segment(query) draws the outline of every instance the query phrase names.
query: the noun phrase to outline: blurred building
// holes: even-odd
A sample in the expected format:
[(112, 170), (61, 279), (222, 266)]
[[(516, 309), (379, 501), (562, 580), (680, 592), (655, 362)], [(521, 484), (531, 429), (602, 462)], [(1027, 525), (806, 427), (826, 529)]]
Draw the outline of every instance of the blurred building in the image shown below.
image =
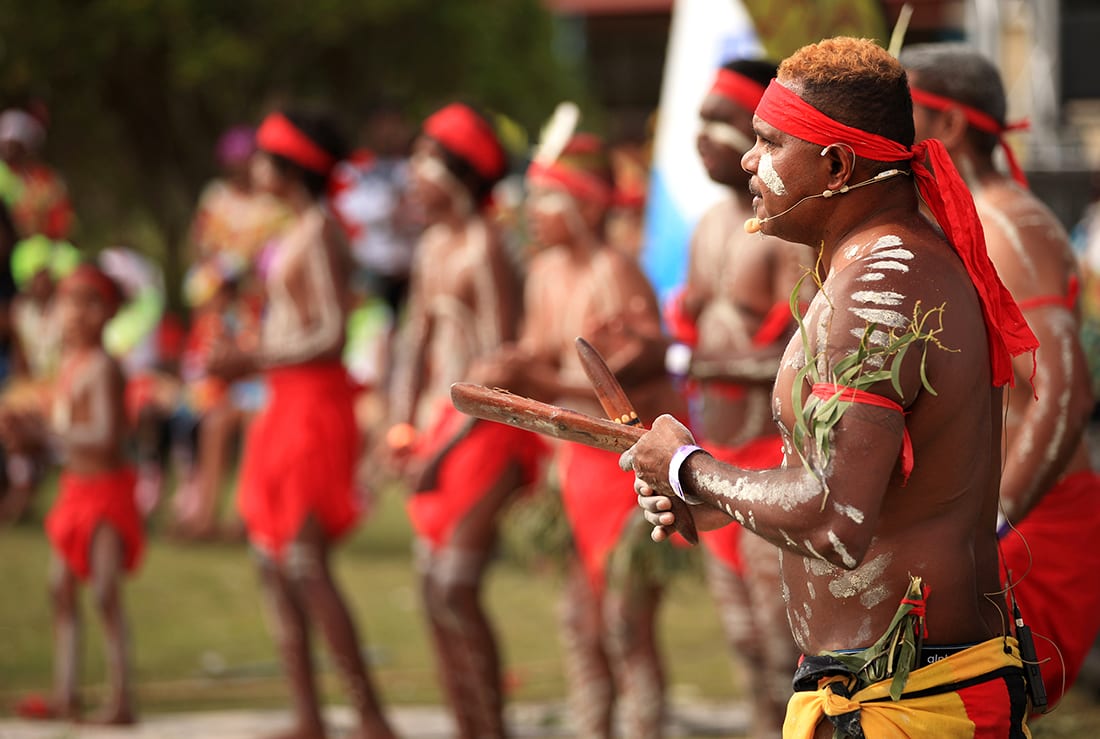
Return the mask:
[[(1095, 43), (1100, 36), (1100, 2), (1096, 0), (907, 0), (912, 11), (906, 41), (966, 40), (998, 63), (1006, 83), (1010, 119), (1029, 118), (1032, 129), (1012, 135), (1012, 142), (1035, 189), (1070, 227), (1092, 196), (1089, 177), (1100, 168), (1100, 76), (1093, 72), (1100, 53)], [(643, 132), (646, 119), (657, 107), (674, 0), (542, 0), (559, 19), (561, 52), (581, 59), (588, 73), (591, 92), (604, 108), (610, 137), (635, 137)], [(885, 39), (897, 22), (906, 0), (835, 0), (826, 4), (810, 0), (741, 0), (756, 24), (762, 43), (774, 56), (784, 56), (803, 43), (842, 33), (858, 33)]]

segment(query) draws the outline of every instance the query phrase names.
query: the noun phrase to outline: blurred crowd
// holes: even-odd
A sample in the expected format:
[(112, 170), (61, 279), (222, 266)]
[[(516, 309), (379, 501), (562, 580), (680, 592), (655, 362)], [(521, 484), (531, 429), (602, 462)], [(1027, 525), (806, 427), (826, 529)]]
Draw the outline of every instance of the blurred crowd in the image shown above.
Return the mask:
[[(0, 114), (0, 402), (3, 409), (0, 521), (15, 522), (25, 519), (37, 490), (57, 461), (46, 424), (52, 384), (57, 380), (61, 344), (55, 296), (58, 283), (85, 259), (97, 262), (123, 289), (127, 302), (106, 328), (105, 344), (127, 371), (126, 406), (133, 433), (131, 441), (138, 468), (138, 507), (175, 539), (193, 540), (243, 539), (243, 530), (226, 495), (232, 484), (244, 429), (266, 398), (262, 378), (252, 377), (228, 383), (207, 373), (204, 362), (210, 347), (228, 338), (245, 348), (256, 346), (265, 300), (262, 275), (272, 246), (291, 219), (284, 203), (253, 187), (250, 162), (256, 150), (254, 125), (233, 125), (220, 136), (211, 160), (212, 177), (198, 195), (184, 249), (186, 272), (177, 290), (183, 305), (170, 305), (161, 266), (138, 247), (118, 245), (91, 252), (79, 240), (73, 200), (62, 172), (42, 159), (49, 121), (46, 109), (32, 106), (29, 110), (11, 108)], [(408, 164), (416, 126), (396, 107), (380, 106), (363, 121), (360, 145), (335, 170), (329, 182), (329, 201), (344, 227), (356, 268), (353, 278), (356, 306), (349, 314), (344, 362), (359, 389), (357, 415), (366, 438), (372, 438), (384, 421), (384, 396), (396, 323), (402, 318), (416, 243), (425, 226), (424, 215), (410, 194)], [(647, 155), (644, 142), (629, 142), (610, 152), (620, 186), (608, 238), (635, 255), (640, 247)], [(498, 185), (494, 217), (505, 227), (518, 258), (522, 245), (522, 178), (514, 175)]]

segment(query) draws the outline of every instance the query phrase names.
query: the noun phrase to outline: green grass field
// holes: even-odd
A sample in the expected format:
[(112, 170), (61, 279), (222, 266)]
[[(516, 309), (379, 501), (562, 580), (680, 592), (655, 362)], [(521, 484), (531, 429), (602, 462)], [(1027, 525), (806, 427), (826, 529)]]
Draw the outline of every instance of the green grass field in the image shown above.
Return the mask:
[[(247, 548), (242, 544), (184, 544), (166, 540), (153, 531), (140, 572), (126, 584), (125, 597), (133, 634), (135, 673), (141, 707), (146, 711), (284, 705), (286, 695), (275, 652), (260, 606), (258, 583)], [(411, 564), (410, 533), (399, 495), (383, 497), (370, 519), (334, 555), (338, 579), (349, 597), (386, 702), (425, 703), (440, 700)], [(40, 498), (34, 521), (0, 532), (0, 712), (24, 692), (49, 689), (52, 645), (46, 578), (50, 553), (40, 523), (49, 496)], [(553, 700), (565, 694), (554, 620), (559, 581), (553, 573), (533, 573), (505, 554), (493, 570), (487, 588), (487, 604), (496, 618), (514, 700)], [(670, 666), (672, 688), (677, 696), (719, 699), (735, 697), (732, 668), (720, 636), (716, 613), (699, 579), (688, 572), (671, 589), (663, 614), (662, 640), (668, 654), (679, 655)], [(104, 671), (99, 626), (86, 602), (83, 682), (94, 690), (102, 683)], [(340, 700), (339, 685), (327, 665), (321, 640), (315, 641), (330, 698)]]
[[(125, 595), (132, 628), (138, 702), (143, 712), (285, 706), (287, 697), (276, 654), (261, 611), (257, 580), (247, 548), (242, 544), (183, 544), (170, 542), (153, 532), (142, 568), (127, 584)], [(371, 518), (338, 550), (335, 559), (339, 580), (351, 601), (385, 703), (420, 704), (440, 701), (411, 565), (410, 534), (399, 495), (383, 496)], [(32, 522), (0, 530), (0, 716), (9, 713), (12, 702), (24, 693), (49, 690), (52, 649), (46, 579), (49, 551), (40, 523), (51, 496), (42, 495)], [(559, 584), (554, 574), (533, 572), (504, 553), (488, 584), (488, 606), (496, 618), (513, 701), (560, 700), (565, 694), (554, 619)], [(699, 577), (685, 572), (669, 590), (661, 621), (661, 639), (669, 669), (672, 699), (737, 700), (732, 664), (720, 635), (716, 611)], [(1100, 709), (1082, 694), (1070, 694), (1063, 707), (1036, 727), (1036, 737), (1092, 739), (1100, 726)], [(93, 696), (102, 689), (104, 671), (100, 633), (94, 615), (85, 604), (84, 684)], [(344, 701), (319, 639), (315, 642), (328, 701)]]

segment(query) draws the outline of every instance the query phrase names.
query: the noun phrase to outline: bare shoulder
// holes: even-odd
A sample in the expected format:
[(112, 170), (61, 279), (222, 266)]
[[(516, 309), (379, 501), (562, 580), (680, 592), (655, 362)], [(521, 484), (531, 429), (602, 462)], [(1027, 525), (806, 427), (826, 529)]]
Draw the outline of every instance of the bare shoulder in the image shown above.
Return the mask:
[[(858, 351), (868, 355), (864, 367), (872, 371), (890, 367), (894, 357), (885, 350), (906, 335), (932, 336), (945, 348), (966, 347), (985, 356), (984, 324), (973, 286), (960, 260), (947, 243), (930, 229), (901, 229), (888, 233), (872, 233), (843, 247), (833, 269), (812, 306), (818, 306), (819, 337), (826, 336), (830, 362), (838, 362)], [(911, 399), (920, 389), (917, 363), (907, 361), (903, 366), (905, 391), (903, 401)], [(929, 367), (940, 366), (943, 351), (928, 352)]]
[(125, 385), (125, 375), (118, 360), (105, 350), (101, 348), (96, 351), (88, 365), (87, 370), (91, 383), (106, 383), (110, 387), (120, 392)]
[(976, 195), (975, 203), (985, 234), (989, 255), (1006, 285), (1018, 300), (1041, 296), (1064, 294), (1069, 275), (1077, 271), (1076, 263), (1066, 231), (1051, 210), (1032, 193), (1012, 183), (985, 188)]

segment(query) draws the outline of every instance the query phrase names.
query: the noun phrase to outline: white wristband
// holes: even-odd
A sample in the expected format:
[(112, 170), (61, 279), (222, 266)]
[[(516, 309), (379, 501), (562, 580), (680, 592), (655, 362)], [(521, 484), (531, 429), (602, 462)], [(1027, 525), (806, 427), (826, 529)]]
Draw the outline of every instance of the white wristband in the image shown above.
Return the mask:
[(697, 445), (683, 445), (678, 448), (670, 460), (668, 471), (668, 480), (673, 491), (681, 500), (690, 505), (699, 505), (703, 502), (694, 496), (685, 495), (680, 478), (681, 468), (689, 457), (697, 452), (708, 453)]

